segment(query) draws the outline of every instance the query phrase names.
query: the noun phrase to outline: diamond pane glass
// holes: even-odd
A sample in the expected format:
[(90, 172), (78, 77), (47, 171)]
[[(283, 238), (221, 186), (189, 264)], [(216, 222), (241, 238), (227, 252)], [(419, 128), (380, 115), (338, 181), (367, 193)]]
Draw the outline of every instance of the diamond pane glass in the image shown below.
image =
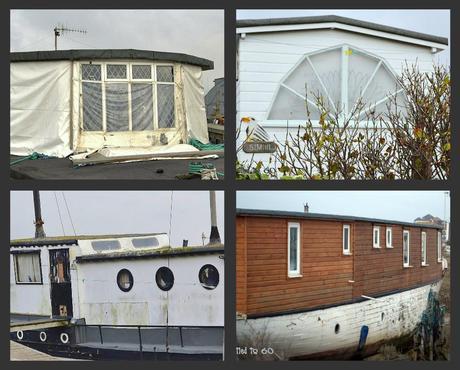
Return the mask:
[(173, 67), (171, 66), (157, 66), (156, 70), (157, 72), (157, 81), (160, 82), (174, 82), (173, 73)]
[(149, 65), (132, 65), (132, 78), (135, 79), (151, 79), (151, 66)]
[(101, 81), (101, 65), (91, 64), (82, 64), (81, 67), (82, 80), (97, 81)]
[(128, 92), (128, 83), (111, 83), (106, 85), (106, 115), (107, 131), (129, 131), (129, 115)]
[(153, 130), (153, 101), (152, 84), (148, 83), (133, 83), (131, 88), (132, 108), (132, 130), (134, 131)]
[(126, 65), (118, 64), (108, 64), (107, 67), (107, 78), (110, 79), (126, 79), (127, 77), (127, 67)]
[(103, 131), (102, 106), (102, 86), (100, 83), (82, 82), (82, 92), (83, 114), (83, 131)]
[(170, 85), (158, 84), (157, 102), (158, 116), (158, 124), (159, 128), (169, 128), (174, 127), (174, 85)]

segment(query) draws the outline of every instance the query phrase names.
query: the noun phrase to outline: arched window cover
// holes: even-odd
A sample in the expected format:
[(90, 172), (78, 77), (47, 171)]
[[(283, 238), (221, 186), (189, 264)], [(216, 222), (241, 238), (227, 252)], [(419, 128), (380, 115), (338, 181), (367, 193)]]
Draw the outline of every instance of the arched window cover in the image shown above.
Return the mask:
[(365, 106), (354, 119), (362, 120), (371, 112), (378, 114), (387, 110), (387, 104), (396, 97), (398, 106), (404, 107), (403, 92), (395, 76), (384, 60), (359, 49), (346, 45), (331, 48), (304, 55), (300, 60), (282, 80), (269, 111), (268, 120), (305, 120), (307, 116), (306, 104), (308, 104), (311, 120), (319, 119), (319, 111), (316, 107), (316, 101), (315, 96), (321, 96), (326, 106), (331, 114), (339, 113), (344, 118), (348, 118), (354, 111), (360, 99)]

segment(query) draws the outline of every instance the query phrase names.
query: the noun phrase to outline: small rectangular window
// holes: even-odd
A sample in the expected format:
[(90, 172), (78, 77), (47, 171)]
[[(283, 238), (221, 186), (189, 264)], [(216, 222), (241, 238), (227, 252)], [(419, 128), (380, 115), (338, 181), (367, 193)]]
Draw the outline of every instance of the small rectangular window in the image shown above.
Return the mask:
[(421, 262), (422, 266), (426, 266), (427, 264), (427, 253), (426, 236), (426, 232), (422, 232), (421, 235)]
[(350, 225), (343, 225), (343, 254), (351, 254), (350, 241)]
[(380, 248), (380, 227), (378, 226), (374, 226), (373, 229), (373, 247), (376, 248)]
[(16, 273), (16, 283), (38, 284), (42, 284), (42, 278), (40, 260), (40, 253), (38, 250), (37, 252), (29, 253), (15, 254), (14, 258)]
[(157, 66), (157, 76), (156, 78), (157, 82), (174, 82), (174, 79), (173, 66)]
[(438, 231), (437, 234), (437, 260), (438, 262), (442, 262), (442, 252), (441, 248), (442, 244), (441, 232)]
[(410, 232), (406, 230), (404, 230), (403, 233), (403, 267), (409, 267), (410, 261)]
[(151, 65), (137, 65), (133, 64), (132, 67), (132, 77), (133, 79), (137, 79), (150, 80), (152, 75)]
[(93, 248), (95, 251), (99, 251), (114, 250), (121, 249), (121, 246), (119, 240), (113, 239), (115, 240), (106, 240), (92, 241), (91, 244)]
[(146, 238), (132, 239), (132, 243), (134, 247), (138, 248), (157, 247), (159, 246), (159, 243), (157, 238), (153, 237), (149, 238)]
[(391, 227), (387, 227), (386, 230), (386, 247), (389, 248), (393, 248), (392, 241), (392, 229)]
[(296, 276), (300, 275), (300, 223), (288, 223), (288, 276)]
[(107, 70), (106, 68), (107, 74), (107, 79), (127, 79), (127, 65), (121, 64), (107, 64)]
[(99, 64), (82, 64), (81, 67), (82, 80), (91, 81), (101, 81), (101, 65)]

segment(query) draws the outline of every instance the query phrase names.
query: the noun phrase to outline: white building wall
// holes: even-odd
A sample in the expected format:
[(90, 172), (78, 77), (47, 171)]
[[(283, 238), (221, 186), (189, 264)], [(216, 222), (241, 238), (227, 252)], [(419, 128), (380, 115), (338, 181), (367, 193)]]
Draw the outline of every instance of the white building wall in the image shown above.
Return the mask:
[(45, 248), (28, 248), (28, 250), (40, 250), (41, 270), (43, 284), (16, 284), (14, 260), (14, 255), (10, 254), (10, 312), (14, 314), (21, 314), (40, 315), (51, 316), (50, 286), (49, 275), (49, 251)]
[(430, 71), (433, 64), (433, 55), (430, 48), (376, 37), (339, 30), (327, 30), (290, 31), (280, 32), (254, 33), (246, 34), (244, 39), (239, 38), (239, 61), (238, 72), (239, 78), (237, 86), (237, 116), (238, 122), (242, 116), (251, 116), (258, 120), (266, 120), (269, 112), (270, 105), (280, 81), (300, 59), (305, 54), (343, 44), (358, 48), (385, 59), (397, 74), (401, 73), (406, 60), (409, 65), (417, 62), (421, 71)]
[[(73, 312), (80, 312), (79, 318), (84, 318), (87, 324), (132, 325), (165, 325), (224, 326), (224, 261), (216, 254), (211, 255), (181, 256), (169, 258), (131, 259), (102, 262), (90, 262), (77, 264), (77, 276), (78, 282), (72, 281), (72, 288), (78, 290), (79, 308)], [(220, 282), (214, 290), (208, 290), (202, 287), (198, 278), (199, 269), (206, 264), (212, 264), (219, 270)], [(155, 279), (156, 270), (163, 266), (168, 266), (172, 271), (175, 278), (174, 286), (166, 293), (158, 288)], [(134, 282), (133, 287), (129, 292), (122, 292), (117, 285), (117, 274), (122, 269), (127, 269), (132, 273)]]

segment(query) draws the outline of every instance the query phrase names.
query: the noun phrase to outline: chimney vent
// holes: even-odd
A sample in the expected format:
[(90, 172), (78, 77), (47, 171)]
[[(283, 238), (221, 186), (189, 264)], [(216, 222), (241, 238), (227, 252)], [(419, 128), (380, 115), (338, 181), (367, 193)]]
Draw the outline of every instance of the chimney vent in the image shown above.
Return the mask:
[(309, 207), (308, 203), (305, 203), (304, 206), (304, 213), (308, 213), (309, 211)]

